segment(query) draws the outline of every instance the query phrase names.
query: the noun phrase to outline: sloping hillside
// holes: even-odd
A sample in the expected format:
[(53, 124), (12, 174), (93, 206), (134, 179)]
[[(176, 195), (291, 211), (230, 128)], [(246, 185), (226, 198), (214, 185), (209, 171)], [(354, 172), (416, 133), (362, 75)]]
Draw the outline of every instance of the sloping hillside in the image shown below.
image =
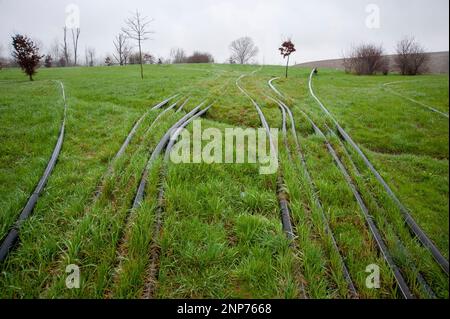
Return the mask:
[[(447, 51), (445, 52), (435, 52), (429, 53), (430, 57), (429, 69), (429, 73), (436, 74), (449, 74), (449, 52)], [(314, 67), (325, 68), (344, 69), (343, 63), (343, 59), (331, 59), (327, 60), (308, 62), (296, 65), (300, 67)], [(391, 71), (396, 71), (394, 59), (396, 55), (389, 55)]]

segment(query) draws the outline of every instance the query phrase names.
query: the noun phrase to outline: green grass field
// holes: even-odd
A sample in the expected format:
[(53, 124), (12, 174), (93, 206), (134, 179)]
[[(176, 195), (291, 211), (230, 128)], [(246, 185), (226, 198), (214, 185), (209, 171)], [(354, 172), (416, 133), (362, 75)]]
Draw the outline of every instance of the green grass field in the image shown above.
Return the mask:
[[(311, 117), (325, 133), (332, 123), (310, 95), (308, 87), (309, 69), (291, 68), (289, 79), (280, 78), (273, 83), (285, 96), (285, 102), (292, 110), (302, 151), (318, 193), (309, 186), (300, 161), (291, 158), (279, 133), (280, 168), (288, 195), (295, 238), (291, 244), (282, 230), (277, 195), (277, 175), (259, 175), (259, 164), (168, 164), (167, 173), (161, 185), (160, 174), (165, 165), (160, 159), (151, 168), (143, 204), (137, 209), (130, 209), (142, 172), (150, 153), (170, 126), (186, 113), (169, 111), (149, 130), (159, 111), (151, 111), (139, 127), (124, 155), (116, 161), (111, 162), (136, 120), (151, 107), (176, 93), (191, 97), (185, 109), (190, 110), (204, 100), (215, 103), (201, 122), (204, 128), (217, 128), (222, 132), (231, 127), (261, 127), (258, 114), (248, 98), (239, 91), (235, 82), (241, 74), (249, 74), (239, 82), (260, 105), (271, 127), (281, 128), (281, 114), (277, 105), (266, 96), (275, 96), (267, 83), (272, 77), (283, 77), (284, 67), (213, 65), (145, 65), (145, 80), (140, 80), (138, 66), (40, 69), (32, 83), (17, 69), (0, 70), (0, 239), (6, 235), (42, 174), (55, 144), (63, 113), (63, 102), (57, 80), (64, 83), (68, 106), (65, 139), (58, 162), (32, 215), (21, 227), (20, 244), (0, 266), (0, 298), (141, 298), (149, 281), (152, 246), (160, 250), (154, 298), (350, 298), (346, 282), (329, 235), (323, 231), (324, 219), (313, 197), (319, 197), (342, 256), (347, 266), (360, 298), (401, 298), (391, 271), (378, 250), (350, 189), (327, 150), (322, 137), (316, 135), (302, 112)], [(449, 120), (423, 106), (428, 105), (444, 113), (449, 113), (448, 75), (428, 75), (411, 78), (398, 75), (359, 77), (332, 70), (319, 70), (313, 81), (316, 94), (361, 148), (423, 229), (448, 259), (449, 241)], [(406, 228), (400, 212), (354, 151), (330, 132), (327, 136), (351, 175), (413, 293), (420, 298), (428, 297), (416, 280), (419, 271), (439, 298), (449, 298), (449, 278)], [(81, 282), (79, 289), (68, 289), (65, 285), (69, 263), (80, 266)], [(372, 264), (380, 266), (380, 288), (374, 289), (366, 287), (366, 267)], [(158, 212), (157, 198), (160, 185), (165, 190), (162, 231), (154, 235)], [(97, 201), (93, 198), (99, 185), (104, 189)], [(286, 144), (294, 150), (294, 140), (289, 134)], [(407, 250), (399, 248), (397, 237)]]

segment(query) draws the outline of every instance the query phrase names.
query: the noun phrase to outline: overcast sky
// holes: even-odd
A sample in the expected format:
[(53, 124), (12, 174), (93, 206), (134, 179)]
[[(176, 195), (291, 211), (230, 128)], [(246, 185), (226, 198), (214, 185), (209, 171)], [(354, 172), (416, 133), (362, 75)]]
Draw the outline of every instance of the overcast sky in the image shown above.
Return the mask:
[(449, 51), (449, 0), (258, 0), (128, 0), (124, 1), (102, 0), (0, 0), (0, 43), (3, 47), (3, 55), (7, 55), (11, 34), (24, 33), (39, 41), (43, 46), (43, 54), (56, 39), (62, 41), (62, 29), (67, 18), (66, 9), (69, 4), (77, 4), (80, 14), (80, 49), (82, 62), (86, 46), (96, 47), (97, 56), (102, 58), (113, 51), (113, 37), (120, 32), (126, 18), (137, 9), (155, 21), (150, 25), (155, 32), (152, 40), (144, 43), (144, 49), (157, 56), (168, 57), (171, 47), (183, 47), (188, 54), (194, 50), (209, 51), (218, 62), (224, 62), (229, 56), (229, 43), (236, 38), (246, 35), (252, 37), (260, 50), (257, 62), (269, 64), (282, 64), (283, 60), (277, 51), (282, 39), (290, 36), (298, 49), (291, 61), (300, 63), (307, 61), (341, 57), (343, 50), (362, 41), (381, 43), (389, 53), (393, 52), (396, 41), (406, 35), (413, 35), (430, 51)]

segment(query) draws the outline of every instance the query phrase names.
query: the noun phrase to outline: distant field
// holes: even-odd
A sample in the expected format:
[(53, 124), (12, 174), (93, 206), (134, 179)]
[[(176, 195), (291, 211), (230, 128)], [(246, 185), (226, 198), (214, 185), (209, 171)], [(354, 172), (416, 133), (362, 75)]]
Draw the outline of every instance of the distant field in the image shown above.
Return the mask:
[[(417, 281), (417, 271), (425, 278), (438, 298), (448, 298), (448, 278), (434, 262), (430, 254), (411, 236), (402, 219), (400, 212), (356, 154), (336, 137), (334, 126), (310, 95), (308, 87), (310, 68), (290, 68), (290, 79), (279, 78), (273, 82), (292, 111), (307, 166), (318, 192), (314, 193), (302, 171), (302, 163), (293, 159), (285, 146), (295, 150), (293, 137), (289, 135), (285, 144), (281, 132), (279, 136), (280, 166), (287, 194), (295, 237), (291, 244), (282, 231), (277, 194), (277, 175), (259, 175), (259, 164), (169, 164), (164, 181), (159, 180), (163, 163), (160, 159), (152, 166), (143, 204), (138, 209), (129, 210), (150, 152), (170, 126), (202, 101), (214, 104), (204, 117), (203, 126), (224, 130), (229, 127), (260, 127), (261, 122), (251, 101), (239, 91), (235, 83), (241, 74), (248, 74), (239, 82), (260, 105), (271, 127), (281, 128), (282, 115), (279, 108), (268, 96), (276, 96), (266, 82), (283, 75), (284, 67), (214, 65), (145, 65), (145, 80), (140, 80), (137, 66), (41, 69), (32, 83), (17, 69), (0, 70), (0, 239), (6, 235), (42, 174), (56, 141), (63, 109), (60, 89), (54, 79), (64, 83), (68, 107), (65, 139), (59, 160), (31, 217), (21, 227), (20, 244), (0, 266), (0, 298), (140, 298), (145, 293), (153, 247), (160, 251), (154, 298), (303, 298), (350, 298), (343, 272), (338, 260), (339, 254), (343, 257), (359, 296), (363, 298), (401, 298), (389, 267), (378, 250), (351, 190), (325, 147), (323, 138), (314, 133), (305, 113), (324, 131), (356, 184), (395, 260), (415, 295), (424, 298), (428, 297)], [(362, 149), (418, 223), (448, 259), (449, 237), (449, 121), (448, 75), (428, 75), (411, 78), (397, 75), (365, 77), (348, 75), (341, 71), (321, 68), (313, 81), (315, 93)], [(109, 166), (134, 123), (151, 107), (177, 93), (190, 99), (183, 112), (168, 111), (149, 129), (161, 110), (149, 111), (122, 157)], [(378, 289), (366, 288), (366, 267), (371, 264), (380, 265), (382, 286)], [(80, 265), (81, 289), (66, 289), (66, 268), (69, 264)], [(323, 230), (324, 219), (313, 199), (319, 196), (339, 248), (338, 253), (331, 248), (330, 238)], [(161, 184), (164, 188), (163, 230), (155, 237), (153, 231), (157, 224), (158, 194)], [(93, 198), (99, 184), (104, 189), (97, 201)], [(407, 254), (397, 245), (396, 235), (406, 248)], [(434, 108), (445, 115), (431, 111), (427, 106)]]

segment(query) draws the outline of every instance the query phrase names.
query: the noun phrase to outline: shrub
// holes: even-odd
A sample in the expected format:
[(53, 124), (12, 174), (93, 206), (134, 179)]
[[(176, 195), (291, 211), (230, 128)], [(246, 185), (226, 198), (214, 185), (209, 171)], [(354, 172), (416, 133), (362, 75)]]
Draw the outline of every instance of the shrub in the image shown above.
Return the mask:
[(397, 43), (397, 47), (396, 48), (397, 54), (395, 58), (395, 62), (396, 66), (399, 70), (402, 75), (414, 75), (421, 74), (426, 72), (428, 68), (429, 56), (425, 52), (424, 48), (412, 38), (405, 38)]
[(366, 44), (362, 44), (353, 48), (349, 55), (344, 57), (344, 68), (347, 73), (353, 73), (359, 75), (371, 75), (379, 73), (386, 74), (389, 72), (389, 61), (384, 55), (384, 51), (382, 45)]

